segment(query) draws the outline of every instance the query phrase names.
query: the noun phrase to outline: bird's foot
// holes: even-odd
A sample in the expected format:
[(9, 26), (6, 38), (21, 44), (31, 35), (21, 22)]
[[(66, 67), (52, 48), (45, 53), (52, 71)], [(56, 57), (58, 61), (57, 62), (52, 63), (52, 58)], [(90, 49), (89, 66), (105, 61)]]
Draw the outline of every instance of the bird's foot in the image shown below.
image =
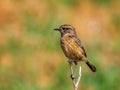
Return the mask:
[(74, 74), (71, 74), (71, 79), (74, 80), (75, 78)]

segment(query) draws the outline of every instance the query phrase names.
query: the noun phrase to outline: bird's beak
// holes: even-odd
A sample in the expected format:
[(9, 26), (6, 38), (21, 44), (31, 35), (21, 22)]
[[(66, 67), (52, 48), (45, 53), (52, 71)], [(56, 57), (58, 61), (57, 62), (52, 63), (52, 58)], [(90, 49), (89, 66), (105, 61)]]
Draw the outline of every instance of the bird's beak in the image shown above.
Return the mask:
[(61, 29), (58, 28), (53, 29), (56, 30), (56, 31)]

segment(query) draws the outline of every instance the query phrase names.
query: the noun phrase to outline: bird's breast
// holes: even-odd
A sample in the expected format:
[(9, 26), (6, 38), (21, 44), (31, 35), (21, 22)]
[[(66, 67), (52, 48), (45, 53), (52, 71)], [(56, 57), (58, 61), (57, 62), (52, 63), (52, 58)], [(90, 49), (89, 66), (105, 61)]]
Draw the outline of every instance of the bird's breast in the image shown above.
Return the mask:
[(84, 55), (83, 56), (83, 52), (79, 45), (78, 45), (74, 39), (69, 37), (70, 36), (64, 36), (62, 37), (61, 38), (61, 48), (62, 48), (64, 53), (66, 56), (67, 57), (70, 59), (74, 60), (78, 60), (82, 59)]

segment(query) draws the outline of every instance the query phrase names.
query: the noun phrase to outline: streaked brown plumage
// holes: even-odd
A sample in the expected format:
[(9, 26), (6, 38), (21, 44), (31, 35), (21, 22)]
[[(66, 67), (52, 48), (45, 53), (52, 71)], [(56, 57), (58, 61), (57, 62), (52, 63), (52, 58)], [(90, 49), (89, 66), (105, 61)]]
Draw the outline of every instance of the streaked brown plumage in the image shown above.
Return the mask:
[(76, 33), (75, 28), (70, 25), (66, 24), (62, 25), (58, 28), (54, 29), (57, 30), (61, 33), (60, 44), (61, 42), (61, 47), (66, 57), (70, 60), (71, 60), (77, 64), (78, 61), (85, 61), (86, 63), (93, 72), (97, 71), (96, 70), (96, 67), (94, 66), (88, 61), (86, 53), (84, 48), (82, 44), (81, 43), (81, 42)]

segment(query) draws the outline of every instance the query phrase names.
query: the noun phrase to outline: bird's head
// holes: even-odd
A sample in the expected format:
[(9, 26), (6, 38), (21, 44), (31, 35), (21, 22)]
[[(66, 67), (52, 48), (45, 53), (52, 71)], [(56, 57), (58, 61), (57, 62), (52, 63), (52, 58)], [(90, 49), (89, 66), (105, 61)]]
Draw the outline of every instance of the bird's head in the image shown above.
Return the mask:
[(74, 27), (68, 24), (63, 24), (65, 25), (62, 25), (58, 28), (53, 29), (56, 30), (60, 32), (62, 36), (63, 35), (70, 34), (75, 35), (76, 34), (75, 29)]

